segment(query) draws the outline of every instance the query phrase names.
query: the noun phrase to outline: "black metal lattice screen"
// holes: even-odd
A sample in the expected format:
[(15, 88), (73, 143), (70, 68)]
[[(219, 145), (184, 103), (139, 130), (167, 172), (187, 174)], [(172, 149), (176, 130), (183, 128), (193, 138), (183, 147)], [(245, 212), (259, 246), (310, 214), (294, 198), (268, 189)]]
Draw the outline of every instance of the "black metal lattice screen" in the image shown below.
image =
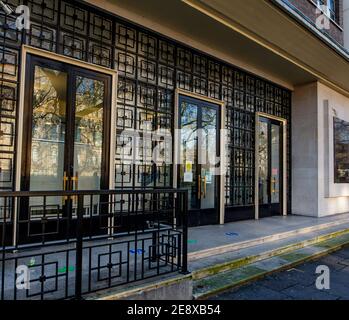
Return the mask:
[[(0, 110), (1, 114), (0, 131), (0, 189), (11, 190), (14, 186), (14, 174), (16, 123), (15, 124), (18, 97), (21, 45), (26, 44), (117, 70), (119, 76), (117, 97), (118, 101), (116, 126), (118, 135), (115, 164), (116, 168), (116, 187), (161, 187), (172, 186), (172, 167), (168, 165), (157, 166), (146, 161), (153, 145), (140, 151), (139, 164), (126, 164), (121, 161), (121, 149), (126, 142), (119, 138), (121, 131), (127, 128), (152, 130), (161, 129), (173, 130), (174, 94), (176, 87), (214, 98), (224, 100), (227, 107), (226, 126), (230, 133), (228, 154), (229, 170), (225, 178), (225, 201), (227, 207), (252, 206), (254, 199), (254, 117), (257, 110), (290, 120), (291, 95), (289, 91), (213, 58), (113, 16), (89, 7), (83, 3), (71, 1), (51, 0), (38, 0), (24, 1), (10, 0), (5, 2), (14, 7), (22, 3), (29, 6), (31, 13), (31, 30), (17, 31), (15, 25), (15, 16), (0, 12)], [(290, 148), (288, 148), (288, 160), (290, 160)]]

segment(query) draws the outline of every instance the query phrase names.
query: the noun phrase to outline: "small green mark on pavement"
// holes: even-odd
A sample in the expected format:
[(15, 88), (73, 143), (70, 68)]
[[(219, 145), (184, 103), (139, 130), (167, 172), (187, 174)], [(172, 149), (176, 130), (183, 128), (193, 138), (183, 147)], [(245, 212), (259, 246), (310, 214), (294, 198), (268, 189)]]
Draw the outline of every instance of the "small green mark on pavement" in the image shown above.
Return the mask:
[[(58, 269), (58, 273), (65, 273), (67, 272), (67, 268), (65, 267), (60, 268)], [(73, 266), (69, 266), (68, 269), (69, 272), (71, 272), (75, 270), (75, 267)]]
[(190, 239), (189, 241), (188, 239), (188, 244), (196, 244), (197, 242), (197, 240)]
[(31, 267), (35, 265), (35, 258), (31, 258), (29, 262), (29, 267)]

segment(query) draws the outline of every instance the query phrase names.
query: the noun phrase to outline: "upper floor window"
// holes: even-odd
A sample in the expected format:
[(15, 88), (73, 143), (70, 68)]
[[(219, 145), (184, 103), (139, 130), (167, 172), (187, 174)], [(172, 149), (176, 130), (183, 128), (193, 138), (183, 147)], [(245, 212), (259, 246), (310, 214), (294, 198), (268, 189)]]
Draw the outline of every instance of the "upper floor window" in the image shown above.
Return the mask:
[[(316, 0), (316, 3), (319, 8), (331, 19), (337, 22), (338, 20), (338, 14), (337, 5), (338, 5), (336, 0)], [(323, 8), (325, 7), (326, 9)]]
[(329, 12), (329, 15), (332, 20), (336, 21), (337, 18), (336, 13), (336, 5), (335, 0), (328, 0), (327, 3), (328, 8)]

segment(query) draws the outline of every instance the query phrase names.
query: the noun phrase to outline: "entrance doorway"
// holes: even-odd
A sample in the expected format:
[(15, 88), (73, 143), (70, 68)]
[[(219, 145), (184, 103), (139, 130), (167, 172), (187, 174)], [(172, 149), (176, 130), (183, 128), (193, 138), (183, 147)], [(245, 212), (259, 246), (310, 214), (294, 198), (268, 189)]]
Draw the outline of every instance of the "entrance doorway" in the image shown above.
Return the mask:
[(217, 104), (187, 95), (178, 94), (178, 127), (179, 131), (177, 139), (177, 143), (179, 150), (178, 158), (180, 163), (177, 167), (177, 175), (178, 187), (189, 190), (188, 191), (189, 226), (194, 226), (216, 224), (220, 222), (221, 194), (221, 188), (220, 163), (219, 159), (221, 152), (220, 139), (221, 117), (221, 106)]
[[(111, 98), (112, 76), (66, 63), (55, 61), (34, 55), (28, 54), (26, 58), (26, 71), (21, 173), (21, 191), (43, 191), (100, 190), (109, 188), (110, 121), (111, 117)], [(18, 238), (20, 243), (37, 241), (41, 239), (44, 222), (45, 238), (53, 240), (68, 236), (70, 230), (74, 230), (77, 205), (77, 199), (62, 197), (48, 197), (44, 200), (39, 198), (22, 199), (20, 206)], [(85, 221), (100, 214), (102, 199), (97, 196), (88, 196), (85, 202), (89, 204), (84, 210)], [(107, 225), (107, 218), (102, 218), (95, 226), (97, 234), (107, 232), (107, 227), (101, 228), (103, 224)], [(90, 228), (92, 223), (83, 221)]]
[(259, 115), (257, 118), (258, 124), (256, 137), (257, 141), (256, 160), (256, 168), (258, 195), (258, 218), (276, 215), (281, 215), (285, 214), (285, 174), (286, 169), (284, 164), (286, 143), (285, 145), (285, 121), (272, 117)]

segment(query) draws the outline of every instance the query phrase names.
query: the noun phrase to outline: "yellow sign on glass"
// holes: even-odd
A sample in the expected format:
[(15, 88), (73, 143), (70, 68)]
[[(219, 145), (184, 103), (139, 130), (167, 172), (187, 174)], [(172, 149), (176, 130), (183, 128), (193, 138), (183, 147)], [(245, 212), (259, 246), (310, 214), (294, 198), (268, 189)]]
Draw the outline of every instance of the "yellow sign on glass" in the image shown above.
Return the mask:
[(192, 172), (192, 162), (190, 161), (186, 161), (185, 168), (185, 172)]

